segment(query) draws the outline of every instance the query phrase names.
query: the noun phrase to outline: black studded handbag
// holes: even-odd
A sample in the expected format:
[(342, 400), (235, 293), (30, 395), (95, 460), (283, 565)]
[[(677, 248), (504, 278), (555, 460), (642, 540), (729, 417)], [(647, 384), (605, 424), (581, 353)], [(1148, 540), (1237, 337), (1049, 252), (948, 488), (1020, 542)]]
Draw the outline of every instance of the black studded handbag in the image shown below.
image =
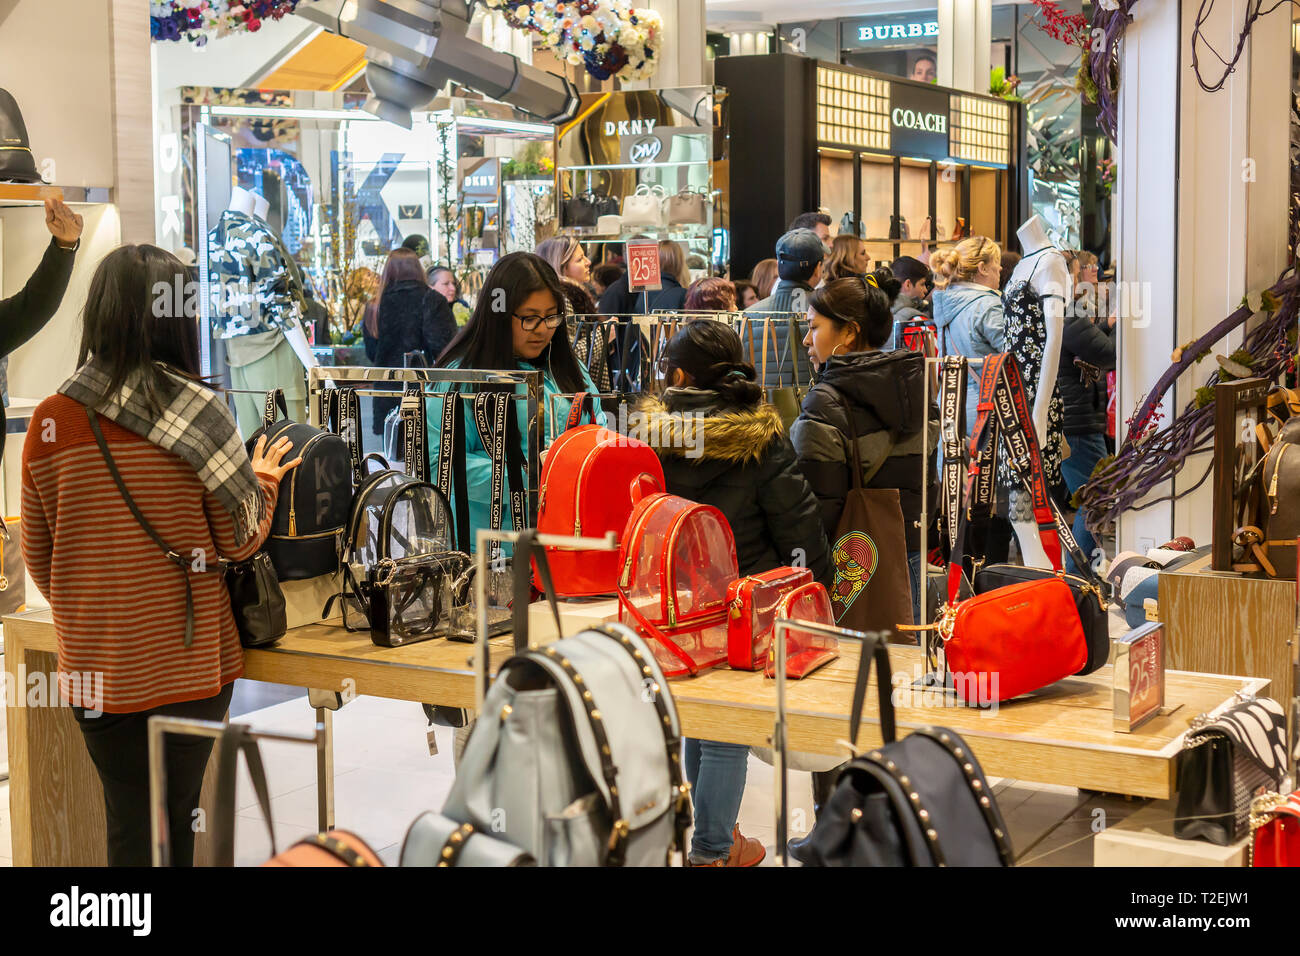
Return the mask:
[(841, 769), (831, 796), (820, 811), (815, 825), (800, 854), (806, 866), (1010, 866), (1014, 859), (1007, 829), (982, 769), (966, 742), (954, 731), (941, 727), (923, 727), (902, 740), (896, 739), (894, 710), (891, 699), (892, 673), (884, 639), (863, 645), (852, 702), (850, 737), (855, 745), (873, 657), (876, 665), (883, 746), (855, 758)]

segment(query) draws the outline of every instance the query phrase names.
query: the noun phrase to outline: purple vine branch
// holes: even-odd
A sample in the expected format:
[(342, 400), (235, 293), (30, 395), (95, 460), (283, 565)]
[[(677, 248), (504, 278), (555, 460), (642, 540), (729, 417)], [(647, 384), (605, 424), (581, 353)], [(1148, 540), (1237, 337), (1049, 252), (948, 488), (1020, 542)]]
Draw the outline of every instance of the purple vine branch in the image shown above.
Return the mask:
[(1098, 123), (1112, 144), (1117, 142), (1118, 122), (1119, 46), (1127, 26), (1133, 19), (1130, 11), (1138, 0), (1119, 0), (1117, 9), (1107, 10), (1099, 2), (1093, 9), (1091, 38), (1086, 51), (1086, 77), (1081, 77), (1085, 95), (1096, 104), (1098, 111)]
[[(1117, 519), (1124, 511), (1140, 510), (1166, 500), (1178, 500), (1205, 482), (1209, 469), (1193, 487), (1143, 502), (1149, 493), (1178, 474), (1187, 458), (1213, 441), (1214, 401), (1200, 405), (1193, 399), (1164, 431), (1151, 432), (1162, 399), (1179, 376), (1208, 353), (1213, 345), (1256, 313), (1245, 304), (1205, 334), (1183, 349), (1180, 358), (1166, 371), (1140, 405), (1128, 436), (1113, 460), (1101, 468), (1078, 494), (1088, 527), (1096, 531)], [(1300, 276), (1288, 270), (1262, 297), (1267, 306), (1271, 297), (1274, 307), (1265, 320), (1247, 333), (1242, 347), (1253, 356), (1250, 363), (1253, 374), (1272, 381), (1290, 366), (1297, 346), (1288, 339), (1300, 310)], [(1209, 388), (1220, 381), (1221, 371), (1213, 372), (1207, 382)]]

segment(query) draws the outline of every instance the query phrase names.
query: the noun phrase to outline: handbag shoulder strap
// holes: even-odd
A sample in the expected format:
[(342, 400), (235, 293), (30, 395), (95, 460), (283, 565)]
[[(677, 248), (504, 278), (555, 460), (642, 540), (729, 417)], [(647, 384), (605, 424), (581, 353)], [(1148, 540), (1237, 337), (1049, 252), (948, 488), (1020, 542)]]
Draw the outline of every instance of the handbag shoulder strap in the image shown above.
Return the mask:
[(873, 657), (876, 665), (878, 701), (881, 730), (884, 745), (896, 741), (896, 722), (892, 699), (892, 669), (884, 636), (879, 634), (868, 634), (861, 645), (859, 663), (855, 680), (850, 717), (850, 742), (856, 747)]
[[(164, 541), (140, 510), (129, 491), (106, 442), (95, 410), (86, 405), (85, 409), (91, 430), (111, 476), (120, 494), (134, 518), (167, 559), (181, 572), (185, 584), (186, 616), (184, 645), (187, 649), (193, 644), (195, 617), (193, 591), (190, 576), (190, 561), (172, 548)], [(214, 568), (216, 572), (222, 569)]]
[(771, 325), (770, 318), (763, 317), (762, 352), (760, 378), (761, 387), (766, 395), (768, 389), (767, 382), (768, 345)]
[(265, 393), (263, 424), (265, 429), (269, 429), (277, 420), (276, 413), (277, 407), (283, 419), (289, 418), (287, 405), (283, 389), (276, 388)]
[(513, 576), (512, 624), (515, 653), (520, 653), (528, 649), (529, 643), (529, 626), (528, 611), (532, 576), (528, 572), (530, 562), (535, 562), (544, 596), (550, 607), (555, 622), (557, 636), (562, 637), (564, 633), (559, 613), (557, 600), (545, 548), (537, 543), (537, 532), (532, 528), (519, 534), (514, 543), (513, 559), (516, 563), (516, 572)]
[(270, 838), (271, 857), (277, 854), (268, 785), (258, 743), (251, 735), (251, 728), (245, 724), (232, 723), (225, 726), (219, 739), (216, 785), (215, 818), (213, 829), (213, 852), (216, 866), (229, 867), (234, 866), (234, 838), (238, 757), (241, 752), (245, 755), (245, 761)]

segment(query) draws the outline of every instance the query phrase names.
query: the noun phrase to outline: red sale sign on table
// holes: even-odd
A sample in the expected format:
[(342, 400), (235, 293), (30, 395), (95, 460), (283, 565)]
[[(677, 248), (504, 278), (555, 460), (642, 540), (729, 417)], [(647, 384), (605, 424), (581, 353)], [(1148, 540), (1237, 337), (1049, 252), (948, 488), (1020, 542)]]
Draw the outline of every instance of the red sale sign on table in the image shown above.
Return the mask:
[(658, 242), (654, 240), (635, 240), (626, 242), (626, 259), (629, 292), (661, 290), (661, 279), (658, 249)]

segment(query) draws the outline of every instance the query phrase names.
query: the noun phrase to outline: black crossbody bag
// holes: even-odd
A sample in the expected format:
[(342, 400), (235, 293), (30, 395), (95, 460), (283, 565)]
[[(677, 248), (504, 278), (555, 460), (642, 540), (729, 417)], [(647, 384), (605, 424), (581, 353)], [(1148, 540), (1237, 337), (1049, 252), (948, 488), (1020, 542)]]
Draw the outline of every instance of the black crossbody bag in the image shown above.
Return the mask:
[[(278, 579), (266, 551), (260, 551), (244, 562), (233, 562), (219, 558), (219, 566), (199, 573), (224, 573), (233, 613), (243, 646), (252, 648), (272, 645), (287, 632), (286, 604)], [(106, 442), (95, 411), (87, 405), (86, 412), (92, 432), (112, 478), (133, 516), (166, 557), (183, 575), (186, 594), (186, 623), (184, 647), (192, 646), (195, 618), (190, 559), (168, 546), (143, 515), (130, 494)]]

